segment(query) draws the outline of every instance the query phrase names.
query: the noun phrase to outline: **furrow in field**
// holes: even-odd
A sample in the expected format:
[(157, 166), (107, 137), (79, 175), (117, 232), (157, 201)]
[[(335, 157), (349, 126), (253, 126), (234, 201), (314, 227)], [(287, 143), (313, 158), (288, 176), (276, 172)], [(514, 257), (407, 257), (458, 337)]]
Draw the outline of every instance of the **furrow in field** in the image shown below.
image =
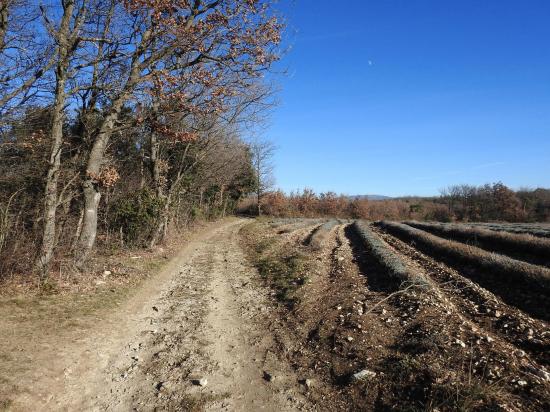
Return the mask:
[[(448, 300), (420, 266), (411, 264), (407, 257), (377, 237), (364, 222), (354, 226), (355, 234), (351, 231), (349, 237), (356, 250), (366, 249), (361, 254), (365, 263), (360, 264), (363, 274), (370, 282), (375, 274), (376, 260), (386, 269), (379, 272), (379, 281), (387, 287), (392, 279), (402, 282), (397, 289), (394, 283), (386, 292), (394, 290), (392, 298), (387, 300), (396, 311), (397, 316), (391, 326), (401, 329), (394, 345), (395, 354), (385, 365), (385, 384), (391, 387), (396, 381), (406, 393), (412, 388), (402, 381), (404, 375), (417, 382), (414, 388), (422, 387), (430, 402), (441, 402), (442, 408), (461, 409), (461, 404), (450, 405), (447, 400), (441, 398), (441, 391), (455, 391), (458, 398), (467, 397), (467, 393), (477, 387), (487, 392), (498, 380), (508, 400), (499, 399), (495, 402), (504, 408), (510, 401), (521, 409), (543, 410), (548, 384), (544, 379), (545, 370), (528, 359), (526, 355), (518, 353), (517, 348), (502, 339), (480, 332), (479, 327), (463, 316), (456, 306)], [(407, 290), (407, 279), (425, 279), (429, 284), (411, 283), (418, 286)], [(529, 386), (527, 392), (516, 384), (528, 374)], [(416, 402), (416, 406), (425, 407), (426, 403)], [(452, 370), (452, 378), (447, 374)]]
[[(504, 410), (543, 410), (548, 399), (549, 383), (544, 381), (544, 371), (533, 357), (531, 349), (516, 346), (506, 339), (505, 332), (493, 332), (493, 324), (486, 325), (461, 312), (466, 299), (451, 299), (452, 290), (445, 289), (445, 281), (434, 279), (427, 269), (387, 243), (370, 230), (367, 237), (351, 225), (340, 224), (329, 230), (318, 248), (303, 242), (313, 233), (319, 233), (321, 223), (295, 232), (282, 234), (274, 244), (277, 250), (287, 250), (286, 255), (296, 253), (305, 256), (304, 282), (296, 291), (294, 305), (282, 307), (280, 327), (275, 324), (280, 350), (290, 361), (299, 376), (309, 377), (314, 384), (308, 390), (308, 398), (315, 403), (330, 405), (332, 410), (368, 410), (406, 408), (452, 410), (465, 409), (473, 397), (481, 396), (485, 403)], [(501, 306), (500, 319), (507, 320), (510, 314)], [(361, 371), (366, 374), (364, 380), (354, 380), (353, 375)], [(483, 299), (498, 300), (489, 293)]]
[(409, 242), (418, 250), (438, 260), (444, 260), (446, 264), (460, 271), (462, 275), (472, 280), (480, 286), (499, 296), (505, 302), (526, 312), (531, 316), (544, 320), (550, 320), (550, 269), (520, 261), (499, 254), (488, 252), (480, 248), (442, 238), (404, 224), (393, 222), (380, 222), (376, 224), (385, 231), (404, 241)]
[[(481, 287), (458, 271), (428, 256), (394, 236), (378, 229), (374, 229), (382, 239), (396, 251), (409, 259), (432, 280), (438, 285), (440, 289), (454, 306), (471, 322), (484, 331), (489, 339), (495, 335), (516, 347), (520, 355), (522, 350), (535, 362), (546, 366), (550, 365), (550, 336), (547, 322), (532, 318), (516, 308), (506, 304), (491, 292)], [(537, 365), (532, 365), (538, 369)]]
[(512, 258), (537, 265), (550, 266), (550, 239), (543, 238), (525, 234), (518, 234), (506, 232), (500, 232), (481, 227), (473, 227), (463, 224), (455, 224), (435, 222), (428, 222), (406, 221), (405, 224), (443, 238), (479, 247), (485, 250), (506, 255)]

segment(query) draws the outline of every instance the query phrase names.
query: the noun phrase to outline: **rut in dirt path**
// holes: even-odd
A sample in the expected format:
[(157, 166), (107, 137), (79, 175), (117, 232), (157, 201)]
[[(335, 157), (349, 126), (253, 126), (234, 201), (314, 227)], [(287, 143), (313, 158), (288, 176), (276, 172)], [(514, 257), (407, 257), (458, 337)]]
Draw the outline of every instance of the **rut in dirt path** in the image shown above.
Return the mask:
[(266, 294), (251, 286), (251, 269), (242, 262), (246, 260), (238, 244), (237, 235), (234, 230), (228, 237), (228, 242), (216, 244), (213, 255), (214, 266), (211, 275), (211, 286), (209, 294), (210, 310), (205, 323), (206, 327), (202, 332), (209, 343), (207, 353), (217, 369), (211, 378), (213, 391), (229, 395), (226, 399), (211, 404), (207, 409), (218, 410), (225, 408), (229, 410), (265, 410), (274, 411), (303, 409), (305, 404), (301, 397), (297, 377), (275, 356), (273, 337), (266, 331), (265, 316), (269, 310)]
[(256, 270), (248, 265), (239, 243), (239, 231), (247, 221), (233, 219), (188, 244), (159, 276), (151, 278), (144, 286), (153, 291), (141, 290), (109, 319), (105, 319), (103, 328), (90, 332), (82, 346), (75, 350), (73, 358), (58, 360), (72, 366), (68, 374), (59, 378), (65, 388), (54, 393), (44, 406), (22, 398), (19, 410), (42, 410), (145, 411), (158, 410), (301, 411), (313, 409), (305, 397), (306, 391), (285, 361), (278, 358), (270, 329), (270, 309), (269, 291), (258, 284)]
[[(238, 242), (238, 232), (242, 225), (238, 224), (221, 230), (198, 246), (194, 257), (181, 268), (180, 275), (175, 277), (170, 291), (177, 291), (166, 296), (172, 310), (158, 326), (168, 325), (169, 334), (157, 336), (148, 372), (156, 378), (153, 393), (141, 398), (140, 404), (146, 409), (150, 406), (181, 409), (191, 408), (196, 403), (206, 410), (223, 410), (238, 411), (261, 410), (271, 411), (307, 409), (298, 380), (284, 362), (280, 362), (272, 349), (273, 341), (268, 329), (269, 304), (266, 290), (258, 287), (255, 281), (256, 271), (246, 264), (246, 260)], [(155, 354), (161, 354), (163, 360), (154, 362)], [(196, 385), (201, 379), (207, 382), (205, 386)], [(272, 381), (265, 380), (268, 375)]]

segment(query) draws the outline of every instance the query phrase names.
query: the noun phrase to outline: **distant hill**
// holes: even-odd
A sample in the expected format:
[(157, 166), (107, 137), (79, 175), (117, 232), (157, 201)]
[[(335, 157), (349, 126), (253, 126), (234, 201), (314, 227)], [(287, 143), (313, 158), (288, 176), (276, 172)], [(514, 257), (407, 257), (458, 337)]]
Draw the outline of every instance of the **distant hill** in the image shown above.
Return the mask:
[(349, 196), (349, 198), (354, 199), (358, 199), (377, 200), (386, 200), (391, 199), (391, 197), (382, 195), (370, 194), (366, 194), (368, 195), (355, 195)]

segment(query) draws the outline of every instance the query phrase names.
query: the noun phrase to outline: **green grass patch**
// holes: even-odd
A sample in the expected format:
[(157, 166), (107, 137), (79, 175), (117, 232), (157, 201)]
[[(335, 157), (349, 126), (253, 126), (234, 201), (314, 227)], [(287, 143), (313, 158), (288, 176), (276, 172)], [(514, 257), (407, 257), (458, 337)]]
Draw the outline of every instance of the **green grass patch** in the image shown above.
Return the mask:
[(280, 238), (266, 222), (258, 221), (242, 227), (241, 234), (249, 260), (256, 267), (261, 278), (275, 290), (277, 299), (286, 305), (293, 306), (298, 298), (296, 291), (307, 281), (306, 275), (308, 270), (309, 262), (307, 255), (300, 250), (298, 246), (283, 243)]
[(277, 291), (277, 298), (286, 304), (291, 305), (295, 303), (295, 293), (299, 287), (305, 283), (305, 279), (306, 257), (299, 253), (295, 253), (288, 256), (272, 255), (259, 258), (256, 263), (260, 276), (268, 281), (273, 288)]

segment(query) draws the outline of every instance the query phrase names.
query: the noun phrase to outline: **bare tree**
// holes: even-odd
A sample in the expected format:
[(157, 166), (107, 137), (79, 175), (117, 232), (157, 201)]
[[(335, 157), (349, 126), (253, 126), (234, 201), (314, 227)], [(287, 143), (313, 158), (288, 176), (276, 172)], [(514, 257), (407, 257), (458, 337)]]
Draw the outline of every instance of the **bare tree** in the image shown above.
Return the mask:
[(131, 167), (139, 166), (140, 188), (147, 192), (149, 184), (154, 190), (153, 200), (165, 206), (153, 243), (161, 239), (182, 204), (182, 215), (195, 213), (195, 200), (205, 198), (205, 209), (225, 214), (226, 206), (241, 194), (240, 186), (251, 192), (250, 150), (241, 141), (241, 130), (258, 121), (261, 113), (271, 106), (272, 87), (266, 83), (264, 74), (277, 59), (282, 26), (272, 8), (276, 0), (154, 0), (52, 0), (39, 2), (31, 0), (2, 0), (0, 5), (0, 167), (4, 174), (18, 170), (7, 165), (18, 165), (32, 180), (0, 186), (0, 194), (9, 196), (24, 183), (26, 187), (11, 206), (12, 211), (25, 204), (21, 222), (28, 232), (27, 260), (45, 279), (57, 247), (61, 247), (68, 232), (76, 240), (66, 250), (75, 253), (77, 265), (82, 266), (95, 244), (98, 227), (110, 231), (109, 215), (114, 197), (132, 196), (131, 183), (119, 180), (118, 169), (125, 177), (132, 176)]
[[(105, 94), (109, 101), (102, 122), (95, 134), (86, 166), (86, 174), (83, 179), (84, 207), (85, 211), (80, 236), (77, 262), (80, 266), (85, 262), (95, 242), (102, 181), (104, 176), (103, 165), (106, 150), (124, 105), (134, 99), (144, 101), (146, 97), (159, 91), (163, 99), (179, 101), (181, 112), (218, 114), (223, 112), (225, 102), (257, 82), (262, 73), (277, 59), (276, 46), (280, 40), (280, 25), (275, 17), (269, 17), (268, 1), (230, 0), (222, 2), (197, 0), (192, 2), (170, 1), (155, 2), (134, 0), (125, 2), (125, 8), (122, 12), (130, 22), (124, 29), (129, 35), (120, 47), (125, 53), (118, 53), (121, 62), (113, 66), (118, 80), (117, 89)], [(202, 97), (197, 103), (194, 95), (198, 90)]]
[(61, 0), (63, 13), (58, 24), (49, 19), (44, 9), (43, 18), (47, 29), (57, 45), (55, 53), (55, 81), (54, 101), (51, 114), (52, 118), (50, 133), (51, 149), (48, 169), (45, 186), (42, 241), (36, 266), (44, 279), (47, 275), (50, 261), (54, 250), (56, 235), (56, 213), (58, 205), (58, 177), (60, 172), (63, 141), (63, 129), (66, 112), (66, 103), (69, 96), (67, 89), (67, 84), (71, 79), (71, 63), (81, 41), (81, 30), (90, 8), (89, 0), (81, 0), (79, 5), (76, 0)]
[(3, 126), (9, 114), (25, 104), (30, 102), (40, 94), (36, 82), (45, 76), (55, 64), (53, 56), (53, 45), (47, 36), (41, 35), (40, 8), (37, 3), (29, 0), (1, 0), (0, 5), (0, 126)]
[(274, 170), (273, 157), (275, 153), (276, 147), (271, 141), (259, 138), (255, 138), (250, 144), (250, 150), (256, 181), (255, 185), (257, 201), (257, 215), (261, 217), (262, 211), (261, 205), (264, 194), (272, 188), (275, 183), (273, 173)]

